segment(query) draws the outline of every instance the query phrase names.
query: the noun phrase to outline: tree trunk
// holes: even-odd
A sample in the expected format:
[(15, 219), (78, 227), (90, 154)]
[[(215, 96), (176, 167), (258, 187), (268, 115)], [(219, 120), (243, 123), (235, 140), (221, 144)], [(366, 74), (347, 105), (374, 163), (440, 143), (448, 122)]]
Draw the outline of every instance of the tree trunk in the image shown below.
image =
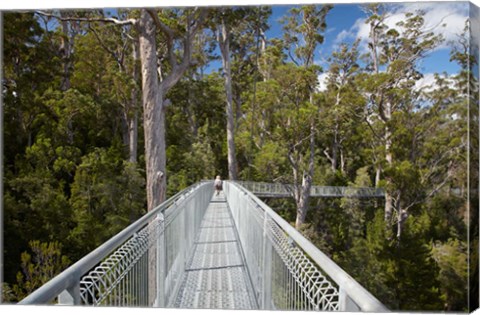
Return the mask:
[(377, 165), (379, 166), (376, 166), (375, 181), (375, 187), (377, 187), (378, 188), (380, 184), (381, 176), (381, 166)]
[(243, 114), (242, 111), (242, 103), (240, 94), (236, 95), (235, 96), (235, 106), (236, 110), (235, 119), (235, 126), (234, 130), (237, 131), (239, 127), (239, 121), (241, 118)]
[[(265, 32), (262, 30), (260, 30), (261, 37), (260, 35), (261, 41), (261, 56), (265, 57), (266, 53), (267, 41)], [(267, 61), (266, 58), (263, 58), (263, 64), (262, 66), (264, 70), (262, 74), (263, 74), (263, 81), (265, 82), (270, 79), (270, 72), (268, 68), (268, 66), (269, 66)]]
[(340, 170), (342, 175), (345, 175), (346, 173), (346, 160), (343, 149), (340, 149)]
[[(145, 155), (146, 169), (146, 184), (148, 211), (151, 211), (165, 199), (165, 184), (166, 180), (165, 167), (165, 143), (163, 107), (163, 96), (159, 88), (157, 73), (156, 36), (156, 28), (151, 17), (146, 10), (142, 10), (140, 18), (138, 22), (140, 55), (141, 62), (143, 107), (144, 111)], [(150, 305), (155, 302), (157, 289), (156, 284), (156, 250), (149, 250), (148, 258), (149, 262), (148, 300)]]
[[(393, 162), (393, 159), (391, 149), (391, 132), (389, 127), (385, 125), (385, 142), (386, 160), (389, 167), (391, 167)], [(389, 193), (389, 188), (387, 187), (385, 194), (385, 220), (388, 224), (391, 220), (393, 209), (393, 199), (390, 192)], [(388, 186), (391, 186), (392, 182), (390, 177), (386, 177), (387, 185)]]
[(229, 45), (229, 32), (224, 21), (221, 26), (221, 34), (219, 34), (220, 40), (219, 39), (220, 44), (224, 74), (226, 97), (227, 130), (228, 165), (229, 180), (237, 180), (237, 167), (234, 137), (235, 128), (232, 91), (231, 68)]
[(138, 136), (138, 107), (137, 103), (138, 93), (138, 89), (136, 84), (139, 78), (139, 73), (137, 63), (140, 58), (139, 53), (138, 41), (134, 41), (132, 45), (133, 51), (133, 61), (132, 76), (134, 81), (134, 85), (131, 91), (131, 101), (130, 108), (133, 112), (133, 114), (129, 115), (128, 125), (129, 131), (129, 161), (133, 163), (137, 163)]
[(402, 204), (401, 194), (399, 193), (397, 197), (397, 199), (396, 206), (398, 210), (397, 217), (397, 240), (400, 241), (403, 229), (404, 223), (408, 215), (407, 216), (407, 211), (403, 209)]
[[(71, 86), (70, 80), (71, 60), (71, 53), (72, 45), (70, 37), (69, 26), (69, 21), (61, 21), (63, 35), (61, 41), (60, 51), (63, 64), (63, 76), (60, 89), (64, 91), (68, 90)], [(60, 11), (60, 14), (63, 18), (64, 14), (63, 11)]]
[(308, 209), (308, 202), (310, 197), (311, 181), (311, 176), (308, 174), (303, 174), (302, 184), (299, 190), (298, 198), (296, 201), (297, 208), (297, 212), (295, 224), (295, 228), (298, 230), (305, 222), (306, 216)]
[[(198, 141), (198, 124), (194, 115), (195, 111), (195, 108), (197, 108), (196, 100), (192, 92), (191, 86), (190, 83), (187, 87), (187, 105), (184, 110), (187, 118), (188, 123), (190, 127), (191, 132), (193, 136), (194, 141)], [(188, 75), (189, 81), (193, 82), (193, 74), (191, 70)]]
[(132, 117), (129, 120), (129, 127), (128, 125), (129, 131), (129, 162), (133, 163), (137, 163), (137, 159), (138, 137), (138, 112), (137, 108), (134, 108)]
[(315, 141), (314, 124), (312, 121), (310, 128), (310, 145), (309, 164), (307, 172), (303, 174), (302, 183), (301, 187), (300, 192), (296, 201), (297, 205), (297, 215), (296, 219), (295, 226), (297, 230), (305, 223), (306, 216), (308, 209), (308, 201), (309, 201), (314, 169), (314, 160), (315, 152), (314, 154), (315, 145)]
[(332, 147), (331, 166), (332, 171), (334, 174), (337, 170), (338, 166), (338, 151), (337, 132), (337, 125), (335, 128), (334, 134), (334, 141)]
[[(339, 137), (339, 121), (337, 113), (335, 113), (335, 119), (334, 136), (332, 150), (332, 154), (331, 165), (333, 173), (337, 172), (338, 167), (338, 163)], [(339, 106), (341, 101), (340, 92), (340, 88), (337, 92), (335, 105), (334, 106), (334, 110), (336, 110)]]
[(148, 211), (151, 211), (165, 199), (166, 184), (165, 149), (165, 121), (163, 103), (163, 92), (159, 83), (157, 75), (156, 34), (156, 28), (150, 15), (144, 10), (142, 10), (138, 25), (140, 32), (140, 39), (139, 37), (142, 80), (142, 89), (144, 116), (145, 150), (146, 171), (147, 183), (147, 193)]

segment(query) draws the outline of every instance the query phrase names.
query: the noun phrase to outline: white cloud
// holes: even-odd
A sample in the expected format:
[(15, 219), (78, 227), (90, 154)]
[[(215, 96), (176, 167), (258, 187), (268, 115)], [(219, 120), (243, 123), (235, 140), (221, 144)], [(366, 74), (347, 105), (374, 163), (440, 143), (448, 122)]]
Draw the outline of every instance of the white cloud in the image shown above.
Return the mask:
[(423, 88), (425, 88), (425, 92), (429, 92), (435, 90), (435, 88), (436, 90), (435, 77), (433, 73), (427, 73), (422, 76), (424, 77), (417, 81), (416, 80), (415, 86), (415, 90), (419, 90)]
[(346, 39), (353, 36), (354, 34), (353, 35), (350, 31), (344, 30), (342, 30), (336, 37), (333, 43), (335, 44), (339, 44), (345, 41), (345, 39)]
[(327, 90), (328, 73), (323, 73), (318, 76), (318, 82), (317, 89), (319, 92), (323, 92)]
[[(442, 34), (445, 40), (443, 44), (436, 49), (449, 48), (449, 41), (454, 41), (458, 38), (457, 35), (461, 33), (464, 27), (466, 19), (468, 18), (468, 2), (462, 2), (453, 3), (447, 2), (445, 3), (433, 2), (423, 3), (408, 3), (391, 5), (388, 16), (385, 22), (389, 28), (395, 27), (401, 32), (402, 30), (395, 25), (405, 19), (405, 13), (410, 12), (414, 13), (417, 9), (425, 12), (425, 23), (424, 28), (437, 34)], [(357, 20), (351, 28), (350, 32), (354, 33), (356, 37), (361, 39), (362, 43), (361, 50), (366, 51), (366, 44), (369, 34), (370, 29), (368, 24), (365, 24), (365, 17)], [(446, 27), (441, 26), (446, 23)]]
[[(440, 88), (439, 87), (436, 82), (435, 75), (434, 73), (425, 73), (427, 74), (423, 74), (423, 78), (419, 79), (421, 80), (416, 81), (415, 88), (417, 91), (423, 88), (425, 93), (426, 92), (431, 92), (436, 90)], [(453, 78), (454, 74), (449, 76), (445, 74), (441, 74), (443, 75), (438, 75), (447, 81), (450, 88), (454, 88), (454, 83)]]

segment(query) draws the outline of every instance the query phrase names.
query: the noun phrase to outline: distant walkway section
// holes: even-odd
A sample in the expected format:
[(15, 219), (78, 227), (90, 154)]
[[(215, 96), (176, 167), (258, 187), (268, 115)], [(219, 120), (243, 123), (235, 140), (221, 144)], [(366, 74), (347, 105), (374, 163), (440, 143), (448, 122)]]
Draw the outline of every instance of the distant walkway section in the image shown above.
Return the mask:
[[(313, 197), (340, 197), (363, 198), (382, 198), (385, 196), (385, 192), (382, 188), (368, 187), (358, 187), (326, 186), (312, 186), (310, 196)], [(236, 182), (259, 197), (285, 198), (293, 196), (294, 186), (290, 184), (272, 183), (241, 181)]]

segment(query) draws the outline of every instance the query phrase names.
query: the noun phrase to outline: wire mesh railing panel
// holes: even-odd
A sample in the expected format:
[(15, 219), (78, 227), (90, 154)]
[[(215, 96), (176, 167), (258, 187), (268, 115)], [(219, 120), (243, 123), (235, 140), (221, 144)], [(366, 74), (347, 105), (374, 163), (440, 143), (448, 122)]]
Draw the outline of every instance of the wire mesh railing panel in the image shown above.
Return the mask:
[[(241, 186), (234, 182), (227, 182), (225, 189), (227, 199), (240, 235), (240, 241), (245, 253), (247, 266), (255, 291), (258, 304), (264, 309), (334, 311), (356, 310), (375, 311), (389, 311), (381, 303), (347, 274), (337, 265), (277, 214), (244, 187), (274, 191), (269, 187), (247, 182)], [(330, 193), (341, 193), (341, 188), (333, 188)]]
[(80, 280), (80, 295), (83, 304), (92, 305), (104, 305), (123, 306), (125, 305), (146, 306), (148, 302), (145, 298), (148, 294), (148, 284), (144, 279), (148, 270), (148, 251), (153, 245), (156, 238), (162, 233), (160, 220), (156, 219), (136, 234), (128, 241), (118, 249), (103, 262)]
[[(289, 293), (288, 305), (296, 310), (316, 310), (331, 311), (338, 310), (339, 293), (333, 282), (328, 279), (324, 275), (320, 268), (316, 266), (282, 229), (274, 222), (269, 220), (267, 233), (269, 239), (272, 243), (274, 249), (275, 257), (279, 258), (283, 262), (284, 268), (278, 272), (286, 273), (286, 278), (290, 278), (289, 287), (276, 287), (272, 284), (272, 292), (280, 290), (294, 290)], [(284, 304), (280, 303), (279, 305), (273, 304), (274, 308), (283, 309)]]

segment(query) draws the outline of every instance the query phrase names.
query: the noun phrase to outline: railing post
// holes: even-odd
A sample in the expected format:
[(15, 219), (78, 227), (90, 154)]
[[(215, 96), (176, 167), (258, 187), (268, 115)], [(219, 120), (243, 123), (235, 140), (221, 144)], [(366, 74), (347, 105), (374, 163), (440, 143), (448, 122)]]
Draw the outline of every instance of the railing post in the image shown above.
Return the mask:
[(272, 245), (269, 240), (268, 235), (268, 224), (269, 216), (265, 211), (264, 215), (263, 234), (263, 263), (262, 292), (262, 309), (267, 310), (271, 310), (272, 290)]
[(70, 288), (65, 290), (58, 295), (58, 305), (80, 305), (81, 301), (80, 294), (80, 286), (78, 282), (77, 284)]
[(345, 290), (341, 287), (339, 289), (339, 311), (343, 311), (354, 312), (361, 311), (360, 307), (350, 298)]
[(158, 214), (156, 219), (158, 220), (157, 228), (158, 234), (156, 245), (156, 253), (157, 257), (156, 262), (156, 275), (157, 295), (156, 300), (155, 307), (165, 307), (165, 260), (166, 256), (165, 239), (165, 233), (164, 216), (161, 212), (160, 214)]

